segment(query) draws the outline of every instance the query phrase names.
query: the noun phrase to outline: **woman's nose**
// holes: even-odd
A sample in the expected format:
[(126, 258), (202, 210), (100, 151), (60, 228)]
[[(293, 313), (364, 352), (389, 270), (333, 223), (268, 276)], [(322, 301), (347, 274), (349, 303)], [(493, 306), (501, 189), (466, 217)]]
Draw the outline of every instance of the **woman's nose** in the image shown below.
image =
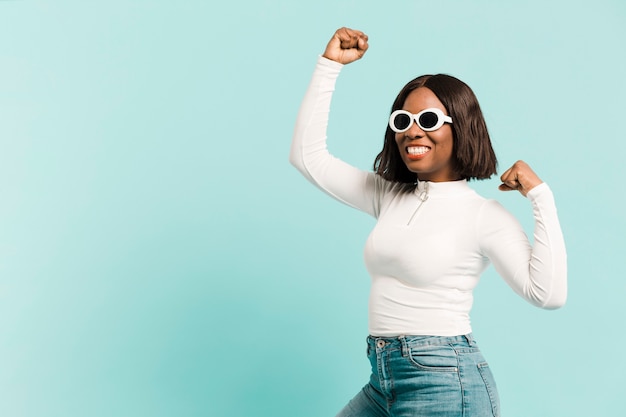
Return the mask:
[(405, 136), (412, 138), (419, 137), (425, 136), (425, 132), (419, 127), (418, 123), (414, 120), (412, 120), (409, 129), (405, 132)]

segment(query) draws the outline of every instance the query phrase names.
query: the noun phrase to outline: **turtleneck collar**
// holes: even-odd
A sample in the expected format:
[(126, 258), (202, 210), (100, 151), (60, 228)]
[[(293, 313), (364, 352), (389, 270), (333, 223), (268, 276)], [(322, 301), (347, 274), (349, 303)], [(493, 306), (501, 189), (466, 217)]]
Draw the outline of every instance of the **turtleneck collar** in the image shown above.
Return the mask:
[(467, 180), (463, 179), (464, 180), (440, 182), (422, 181), (418, 181), (415, 191), (416, 194), (420, 194), (427, 190), (429, 197), (445, 197), (458, 195), (473, 192), (473, 189), (469, 187)]

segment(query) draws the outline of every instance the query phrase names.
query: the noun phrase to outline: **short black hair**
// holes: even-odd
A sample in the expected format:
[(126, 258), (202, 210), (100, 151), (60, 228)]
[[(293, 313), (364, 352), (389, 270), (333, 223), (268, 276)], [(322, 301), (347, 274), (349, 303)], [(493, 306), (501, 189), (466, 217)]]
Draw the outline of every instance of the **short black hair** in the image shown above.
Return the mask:
[[(444, 74), (423, 75), (412, 80), (403, 87), (393, 103), (390, 113), (398, 109), (402, 109), (409, 94), (418, 88), (425, 87), (432, 91), (442, 103), (453, 120), (451, 125), (453, 134), (453, 169), (464, 179), (487, 179), (496, 174), (497, 160), (480, 106), (475, 95), (469, 86), (462, 81), (452, 76)], [(379, 175), (387, 180), (414, 185), (417, 180), (417, 174), (408, 169), (401, 158), (395, 138), (395, 133), (387, 124), (383, 148), (374, 161), (374, 171)], [(410, 185), (407, 189), (414, 188)]]

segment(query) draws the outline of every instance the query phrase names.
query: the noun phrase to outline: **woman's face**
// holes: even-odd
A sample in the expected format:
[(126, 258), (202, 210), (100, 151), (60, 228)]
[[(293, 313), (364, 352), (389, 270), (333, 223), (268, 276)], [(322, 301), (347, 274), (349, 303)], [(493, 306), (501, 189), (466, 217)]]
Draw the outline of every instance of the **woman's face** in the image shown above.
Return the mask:
[[(444, 123), (438, 130), (427, 132), (423, 130), (413, 121), (411, 126), (407, 131), (395, 134), (395, 139), (402, 159), (409, 170), (417, 174), (419, 180), (437, 182), (450, 181), (460, 179), (460, 176), (452, 169), (453, 139), (452, 129), (450, 123)], [(421, 87), (412, 91), (406, 99), (402, 109), (414, 114), (428, 108), (437, 108), (442, 110), (444, 114), (448, 115), (447, 111), (435, 94), (429, 88)]]

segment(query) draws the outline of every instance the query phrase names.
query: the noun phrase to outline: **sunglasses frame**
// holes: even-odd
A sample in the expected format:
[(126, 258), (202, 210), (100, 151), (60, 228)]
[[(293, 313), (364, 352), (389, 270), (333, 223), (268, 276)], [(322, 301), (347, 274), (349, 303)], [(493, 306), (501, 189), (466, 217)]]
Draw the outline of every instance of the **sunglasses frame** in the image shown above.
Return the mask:
[[(444, 114), (442, 110), (438, 108), (428, 108), (423, 110), (416, 114), (413, 114), (405, 110), (397, 110), (393, 112), (390, 116), (389, 121), (389, 125), (392, 130), (397, 133), (402, 133), (407, 131), (411, 128), (412, 124), (410, 122), (406, 129), (399, 129), (395, 126), (393, 122), (396, 117), (401, 114), (409, 116), (411, 120), (415, 122), (419, 126), (421, 130), (428, 132), (434, 131), (442, 127), (446, 123), (452, 123), (452, 118)], [(429, 128), (424, 127), (420, 124), (419, 119), (423, 114), (428, 112), (434, 113), (438, 118), (437, 123), (433, 127)]]

